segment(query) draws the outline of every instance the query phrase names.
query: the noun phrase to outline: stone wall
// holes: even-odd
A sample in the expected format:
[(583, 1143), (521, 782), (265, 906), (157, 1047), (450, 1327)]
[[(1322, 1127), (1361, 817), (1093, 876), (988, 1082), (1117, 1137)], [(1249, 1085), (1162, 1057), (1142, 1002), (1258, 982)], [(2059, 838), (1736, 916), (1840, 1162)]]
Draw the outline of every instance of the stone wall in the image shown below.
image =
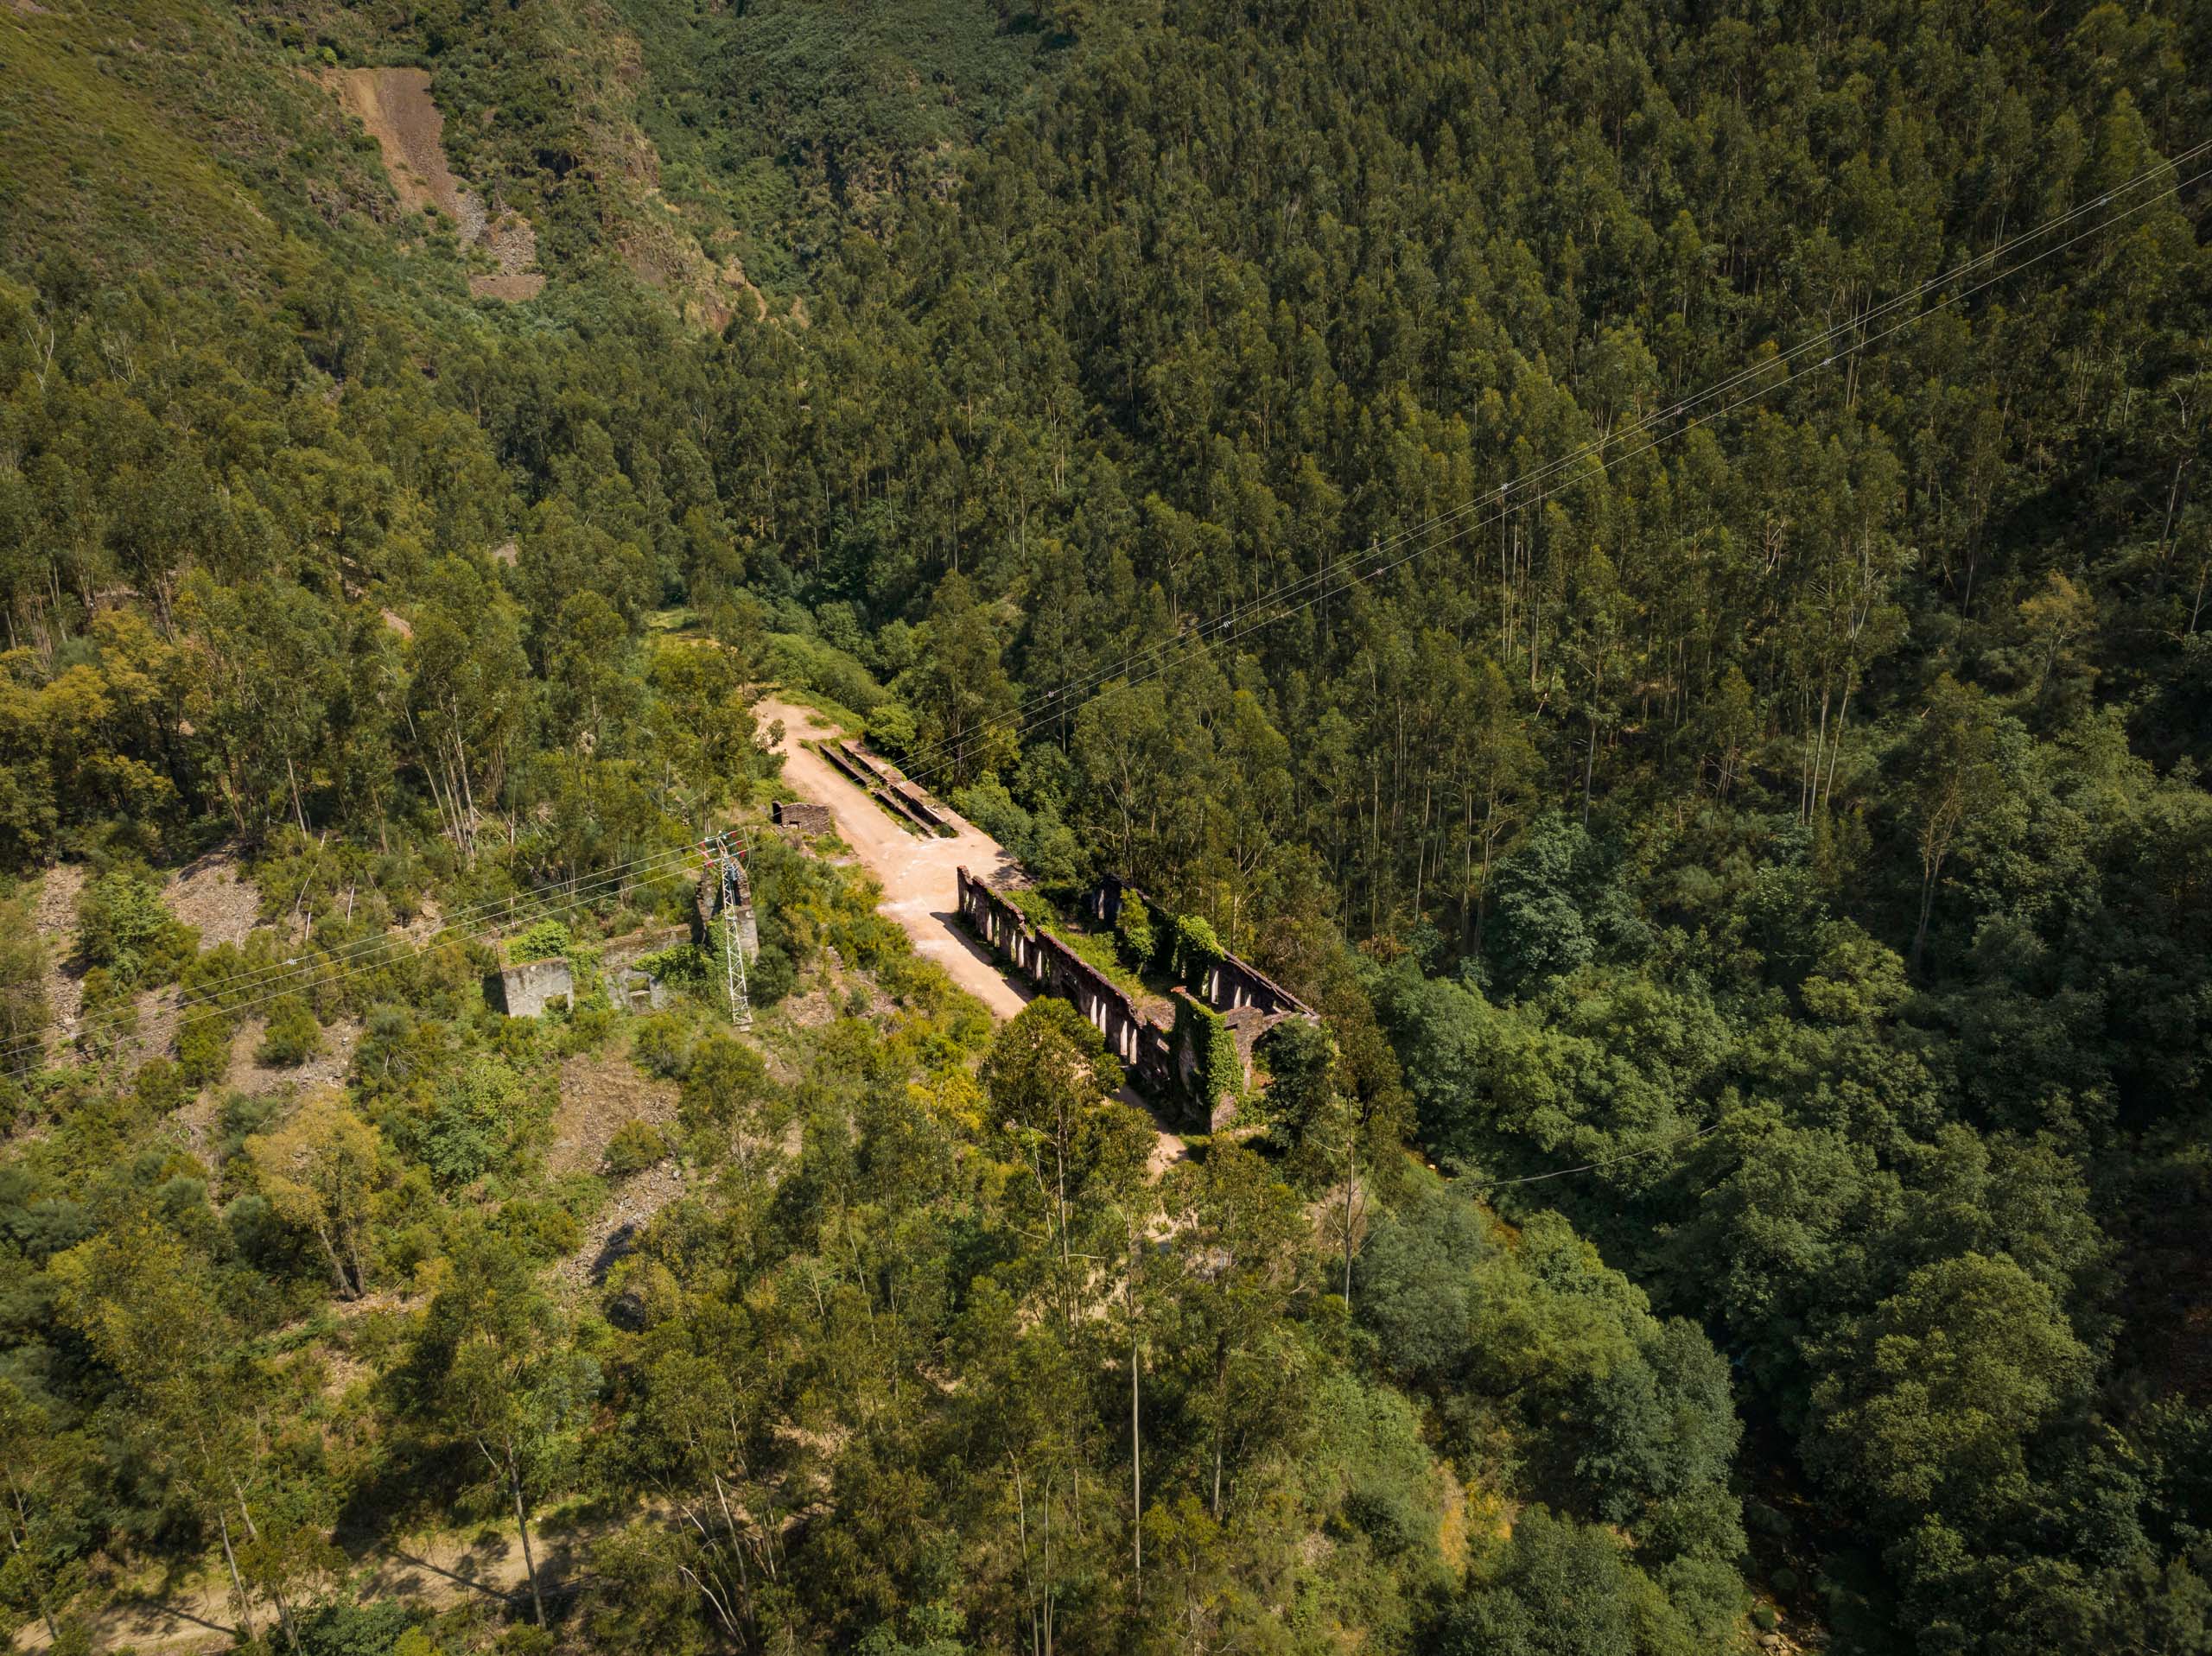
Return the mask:
[(690, 939), (690, 928), (683, 924), (646, 927), (598, 944), (601, 963), (610, 974), (630, 966), (646, 955), (657, 954)]
[[(1109, 1050), (1158, 1096), (1190, 1096), (1198, 1056), (1189, 1039), (1177, 1041), (1174, 1026), (1141, 1007), (1113, 980), (1083, 960), (1065, 941), (1030, 923), (1009, 899), (963, 867), (957, 874), (960, 908), (976, 930), (1011, 968), (1042, 992), (1068, 999), (1103, 1033)], [(1235, 1043), (1243, 1089), (1252, 1087), (1254, 1051), (1259, 1040), (1277, 1024), (1294, 1017), (1315, 1021), (1311, 1009), (1249, 964), (1227, 956), (1181, 993), (1220, 1015)], [(1225, 1091), (1224, 1096), (1191, 1100), (1201, 1131), (1220, 1131), (1234, 1118), (1236, 1094)], [(1084, 905), (1094, 918), (1109, 926), (1125, 894), (1142, 896), (1109, 877), (1109, 888), (1093, 894)]]
[(834, 822), (830, 810), (823, 805), (803, 802), (786, 801), (775, 803), (772, 809), (774, 822), (778, 826), (791, 829), (806, 836), (834, 832)]
[(1156, 1091), (1166, 1091), (1174, 1078), (1167, 1031), (1143, 1016), (1129, 996), (1109, 979), (1077, 955), (1063, 940), (1033, 925), (1008, 899), (962, 867), (957, 872), (958, 904), (976, 930), (1012, 968), (1043, 993), (1067, 999), (1102, 1032), (1109, 1051)]
[(886, 760), (850, 742), (833, 739), (814, 744), (817, 751), (849, 779), (901, 815), (932, 834), (946, 837), (957, 833), (957, 822), (941, 804)]
[(487, 999), (510, 1017), (535, 1017), (542, 1014), (554, 999), (569, 1000), (574, 994), (574, 979), (567, 959), (556, 956), (509, 967), (487, 977), (485, 987)]
[[(1249, 1006), (1271, 1020), (1288, 1016), (1316, 1017), (1310, 1007), (1249, 963), (1226, 954), (1206, 972), (1204, 981), (1189, 987), (1209, 1006), (1223, 1013)], [(1144, 902), (1159, 923), (1173, 922), (1166, 910), (1117, 876), (1109, 873), (1083, 904), (1088, 915), (1109, 931), (1116, 925), (1123, 902), (1133, 899)]]

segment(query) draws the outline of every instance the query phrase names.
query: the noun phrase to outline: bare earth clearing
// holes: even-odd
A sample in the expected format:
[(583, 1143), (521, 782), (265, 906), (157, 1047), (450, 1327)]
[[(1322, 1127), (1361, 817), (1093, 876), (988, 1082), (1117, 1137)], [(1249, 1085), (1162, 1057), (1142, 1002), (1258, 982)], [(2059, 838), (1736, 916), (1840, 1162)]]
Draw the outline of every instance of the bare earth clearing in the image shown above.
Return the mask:
[(53, 1020), (49, 1041), (65, 1041), (72, 1036), (82, 1005), (81, 971), (66, 966), (75, 949), (77, 902), (89, 872), (83, 864), (60, 863), (47, 870), (41, 878), (33, 913), (33, 924), (45, 943), (48, 962), (44, 985)]
[(162, 903), (181, 923), (198, 929), (200, 946), (203, 952), (226, 943), (242, 946), (257, 924), (260, 897), (253, 885), (238, 876), (237, 853), (226, 848), (204, 854), (168, 878), (162, 891)]
[(531, 268), (536, 262), (536, 234), (526, 217), (509, 210), (491, 216), (481, 199), (453, 174), (442, 147), (443, 117), (430, 94), (430, 74), (416, 67), (373, 67), (331, 72), (323, 78), (346, 111), (359, 120), (377, 142), (404, 212), (413, 213), (432, 206), (454, 222), (462, 248), (481, 242), (500, 266), (497, 274), (469, 276), (471, 293), (511, 301), (531, 299), (542, 289), (545, 277)]
[(1017, 1014), (1030, 997), (1001, 974), (986, 950), (958, 928), (956, 870), (963, 866), (978, 877), (999, 880), (1016, 872), (1013, 860), (994, 840), (964, 822), (954, 838), (927, 837), (902, 825), (802, 741), (840, 733), (810, 709), (763, 698), (755, 713), (764, 727), (781, 720), (786, 733), (776, 749), (785, 757), (785, 778), (797, 793), (830, 809), (838, 833), (884, 889), (881, 911), (899, 923), (921, 955), (944, 967), (960, 987), (975, 995), (1001, 1018)]

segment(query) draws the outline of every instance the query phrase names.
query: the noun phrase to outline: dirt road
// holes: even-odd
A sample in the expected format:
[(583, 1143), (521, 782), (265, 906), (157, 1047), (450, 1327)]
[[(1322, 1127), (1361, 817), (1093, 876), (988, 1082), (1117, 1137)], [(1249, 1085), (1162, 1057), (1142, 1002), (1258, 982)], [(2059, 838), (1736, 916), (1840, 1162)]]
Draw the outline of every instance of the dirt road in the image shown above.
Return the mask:
[(839, 733), (810, 709), (764, 698), (755, 710), (764, 729), (781, 720), (786, 734), (776, 749), (785, 756), (785, 778), (801, 796), (830, 808), (840, 834), (884, 888), (882, 911), (906, 930), (919, 955), (944, 967), (959, 987), (982, 999), (997, 1017), (1010, 1018), (1019, 1012), (1030, 997), (1001, 974), (985, 950), (958, 927), (956, 870), (964, 865), (975, 876), (993, 880), (1014, 872), (1013, 860), (993, 839), (963, 822), (956, 838), (927, 837), (904, 827), (819, 754), (802, 746), (804, 739)]
[[(829, 808), (842, 836), (885, 889), (881, 911), (899, 922), (921, 955), (944, 966), (959, 987), (976, 995), (999, 1018), (1013, 1018), (1031, 998), (1028, 991), (1001, 974), (988, 952), (957, 925), (957, 868), (965, 866), (973, 875), (994, 880), (1017, 871), (1013, 859), (994, 840), (963, 820), (956, 838), (931, 838), (909, 831), (818, 754), (803, 746), (803, 740), (839, 733), (810, 709), (765, 697), (756, 708), (763, 729), (781, 720), (786, 735), (775, 749), (785, 756), (785, 779), (804, 798)], [(1154, 1178), (1188, 1153), (1185, 1142), (1155, 1119), (1156, 1144), (1148, 1167)], [(1152, 1114), (1151, 1105), (1126, 1084), (1116, 1096)]]

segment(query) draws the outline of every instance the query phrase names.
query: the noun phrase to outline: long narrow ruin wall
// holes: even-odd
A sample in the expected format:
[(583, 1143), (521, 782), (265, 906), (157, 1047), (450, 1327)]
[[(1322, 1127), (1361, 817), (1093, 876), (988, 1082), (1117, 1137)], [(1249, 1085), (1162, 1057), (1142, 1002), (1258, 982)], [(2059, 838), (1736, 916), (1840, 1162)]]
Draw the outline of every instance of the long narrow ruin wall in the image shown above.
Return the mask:
[[(1233, 955), (1224, 955), (1210, 968), (1202, 982), (1190, 986), (1211, 1008), (1225, 1013), (1243, 1006), (1253, 1006), (1273, 1020), (1287, 1016), (1317, 1017), (1309, 1006), (1255, 968)], [(1168, 912), (1138, 889), (1110, 873), (1084, 904), (1091, 917), (1109, 930), (1116, 926), (1123, 903), (1131, 899), (1141, 901), (1154, 917), (1166, 920)]]
[(1068, 999), (1103, 1034), (1109, 1050), (1156, 1091), (1166, 1089), (1173, 1075), (1168, 1033), (1144, 1019), (1128, 994), (1055, 936), (1032, 925), (1008, 900), (962, 867), (957, 872), (960, 910), (983, 938), (1039, 991)]
[(847, 777), (928, 831), (943, 835), (957, 833), (957, 824), (937, 802), (886, 761), (850, 742), (831, 739), (816, 745), (817, 751)]

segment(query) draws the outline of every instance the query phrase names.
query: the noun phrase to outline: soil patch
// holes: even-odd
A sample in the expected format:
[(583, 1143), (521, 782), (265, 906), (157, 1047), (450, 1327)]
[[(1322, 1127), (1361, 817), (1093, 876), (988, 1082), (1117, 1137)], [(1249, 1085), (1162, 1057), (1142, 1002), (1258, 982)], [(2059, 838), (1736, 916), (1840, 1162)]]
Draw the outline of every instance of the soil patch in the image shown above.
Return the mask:
[(169, 1119), (171, 1128), (181, 1136), (185, 1145), (194, 1157), (206, 1163), (209, 1157), (221, 1107), (213, 1091), (204, 1091), (174, 1112)]
[(288, 1089), (341, 1085), (349, 1069), (353, 1053), (361, 1037), (364, 1026), (357, 1020), (343, 1019), (322, 1030), (321, 1050), (303, 1065), (289, 1069), (262, 1065), (254, 1056), (266, 1031), (266, 1018), (256, 1017), (245, 1019), (232, 1037), (229, 1064), (224, 1081), (224, 1089), (258, 1097)]
[(534, 298), (544, 287), (545, 276), (534, 269), (537, 258), (537, 240), (533, 226), (524, 215), (511, 210), (500, 213), (489, 225), (485, 239), (486, 249), (500, 267), (495, 274), (470, 276), (468, 282), (472, 294), (514, 302)]
[(322, 78), (346, 111), (359, 120), (377, 143), (404, 211), (412, 213), (432, 207), (454, 223), (458, 242), (464, 249), (481, 244), (498, 264), (497, 273), (468, 277), (471, 293), (510, 301), (533, 298), (543, 287), (544, 276), (534, 270), (537, 245), (534, 229), (524, 214), (510, 210), (493, 211), (453, 173), (442, 147), (443, 117), (431, 95), (429, 73), (414, 67), (372, 67), (329, 72)]
[(225, 849), (207, 853), (168, 877), (161, 896), (164, 904), (180, 922), (198, 930), (202, 951), (225, 944), (242, 945), (258, 923), (260, 899), (257, 889), (238, 873), (238, 858), (233, 851)]
[(546, 1157), (548, 1171), (556, 1176), (576, 1172), (594, 1173), (601, 1170), (608, 1145), (623, 1124), (642, 1120), (666, 1128), (675, 1122), (677, 1091), (673, 1084), (645, 1076), (625, 1057), (612, 1058), (580, 1055), (563, 1063), (559, 1079), (560, 1101), (553, 1121), (554, 1141)]
[(66, 1039), (73, 1034), (82, 1006), (81, 970), (68, 964), (75, 946), (77, 900), (87, 879), (87, 871), (82, 864), (58, 864), (44, 873), (33, 910), (33, 923), (46, 947), (45, 990), (53, 1023), (50, 1038)]
[(685, 1183), (673, 1159), (666, 1159), (621, 1182), (612, 1199), (592, 1220), (578, 1248), (556, 1268), (562, 1279), (576, 1291), (603, 1283), (609, 1269), (633, 1247), (637, 1238), (655, 1215), (683, 1195)]
[(172, 986), (156, 990), (141, 991), (135, 999), (136, 1033), (131, 1038), (126, 1061), (126, 1073), (133, 1073), (148, 1060), (171, 1056), (184, 1013), (181, 1006), (181, 991)]

